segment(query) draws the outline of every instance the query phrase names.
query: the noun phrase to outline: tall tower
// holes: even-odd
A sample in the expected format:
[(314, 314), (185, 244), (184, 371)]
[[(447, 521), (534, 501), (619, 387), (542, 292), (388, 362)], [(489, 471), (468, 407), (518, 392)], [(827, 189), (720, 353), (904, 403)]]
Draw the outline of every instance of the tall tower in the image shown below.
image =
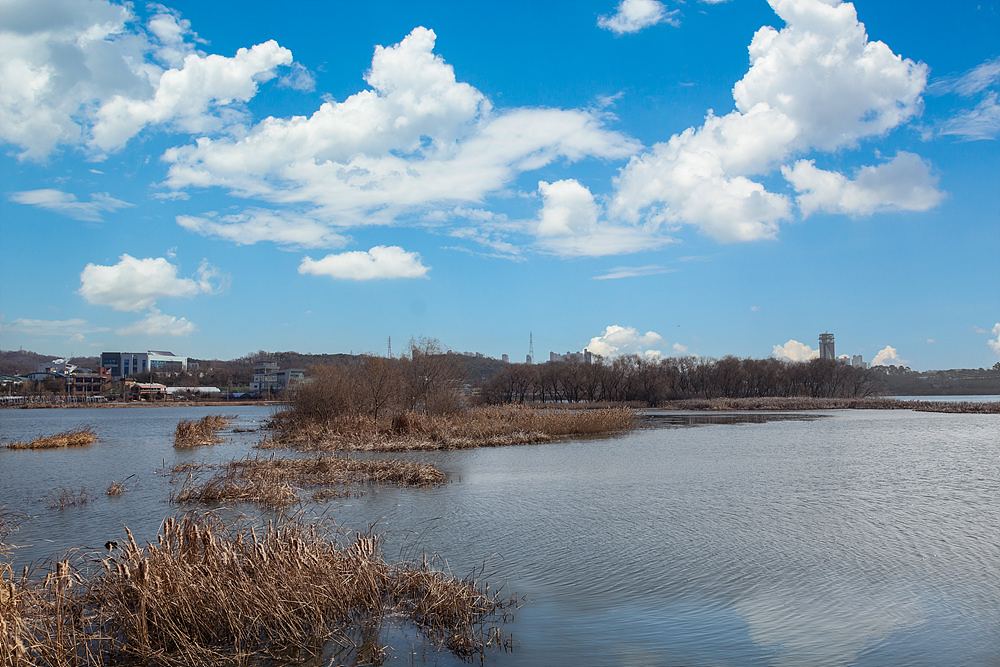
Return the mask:
[(526, 359), (526, 364), (533, 364), (534, 360), (533, 339), (533, 332), (529, 332), (529, 352)]
[(832, 360), (836, 359), (835, 350), (834, 335), (828, 332), (819, 335), (819, 344), (820, 358)]

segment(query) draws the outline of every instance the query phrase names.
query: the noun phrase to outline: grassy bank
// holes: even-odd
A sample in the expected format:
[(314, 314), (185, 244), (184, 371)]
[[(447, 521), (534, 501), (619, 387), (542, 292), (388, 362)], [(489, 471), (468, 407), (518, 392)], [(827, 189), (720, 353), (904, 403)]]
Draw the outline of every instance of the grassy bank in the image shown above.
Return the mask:
[(822, 398), (800, 397), (772, 397), (768, 398), (741, 398), (689, 399), (665, 402), (659, 407), (669, 410), (716, 410), (721, 411), (772, 410), (777, 411), (839, 409), (891, 410), (909, 410), (950, 413), (1000, 414), (1000, 402), (959, 402), (903, 400), (892, 398)]
[(91, 426), (81, 426), (74, 430), (35, 439), (29, 442), (19, 441), (11, 442), (6, 445), (8, 449), (49, 449), (73, 447), (87, 446), (97, 441), (96, 430)]
[(455, 449), (540, 443), (567, 436), (610, 433), (634, 427), (635, 410), (623, 407), (602, 408), (591, 410), (506, 405), (482, 407), (451, 414), (432, 415), (413, 411), (403, 411), (388, 415), (376, 422), (364, 415), (347, 415), (324, 420), (310, 419), (291, 409), (276, 414), (271, 421), (272, 434), (260, 447), (340, 451), (402, 451)]
[(333, 645), (336, 664), (353, 661), (377, 664), (385, 651), (378, 643), (378, 628), (389, 617), (413, 624), (453, 653), (468, 659), (506, 641), (499, 630), (505, 613), (514, 603), (475, 578), (458, 578), (437, 569), (429, 561), (387, 563), (375, 534), (357, 534), (351, 538), (331, 539), (315, 526), (292, 521), (258, 530), (241, 525), (225, 527), (191, 516), (166, 520), (155, 544), (138, 545), (130, 533), (120, 549), (94, 567), (83, 561), (60, 560), (41, 578), (27, 579), (0, 565), (0, 665), (176, 665), (293, 663), (316, 657)]
[(213, 473), (208, 479), (199, 479), (199, 475), (190, 476), (179, 490), (171, 495), (171, 503), (188, 503), (249, 502), (270, 508), (283, 507), (303, 500), (306, 490), (313, 489), (313, 498), (347, 494), (347, 490), (331, 491), (331, 487), (362, 484), (385, 484), (403, 486), (424, 486), (444, 482), (444, 474), (431, 465), (399, 460), (355, 460), (342, 456), (322, 455), (310, 458), (248, 457), (217, 466), (204, 466), (199, 470)]

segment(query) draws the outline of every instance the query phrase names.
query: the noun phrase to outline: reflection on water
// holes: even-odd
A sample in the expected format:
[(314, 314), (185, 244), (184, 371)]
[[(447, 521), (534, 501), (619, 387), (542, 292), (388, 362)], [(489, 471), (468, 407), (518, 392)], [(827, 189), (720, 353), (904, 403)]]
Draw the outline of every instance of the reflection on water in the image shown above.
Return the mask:
[[(362, 494), (309, 510), (327, 511), (350, 528), (378, 524), (390, 534), (386, 556), (436, 553), (460, 576), (486, 564), (487, 581), (504, 583), (529, 600), (508, 627), (518, 645), (513, 652), (487, 655), (489, 665), (997, 665), (1000, 661), (1000, 514), (996, 510), (1000, 480), (1000, 416), (876, 411), (837, 411), (828, 413), (656, 415), (651, 420), (668, 428), (643, 428), (620, 437), (569, 441), (546, 445), (404, 455), (436, 464), (448, 474), (448, 484), (430, 489), (367, 488)], [(15, 538), (32, 558), (81, 544), (100, 545), (128, 525), (149, 540), (172, 507), (165, 503), (170, 481), (153, 471), (183, 460), (226, 460), (244, 454), (258, 433), (229, 435), (231, 442), (195, 451), (173, 451), (170, 438), (178, 419), (201, 417), (205, 408), (92, 410), (101, 442), (76, 452), (0, 452), (0, 504), (35, 515)], [(98, 490), (137, 472), (141, 487), (117, 498), (99, 497), (85, 506), (55, 512), (38, 500), (49, 487), (88, 485)], [(80, 410), (2, 411), (3, 438), (54, 432), (80, 423)], [(395, 628), (386, 638), (394, 647), (388, 664), (460, 665), (405, 628)], [(267, 415), (266, 410), (239, 408), (241, 425), (252, 426)]]

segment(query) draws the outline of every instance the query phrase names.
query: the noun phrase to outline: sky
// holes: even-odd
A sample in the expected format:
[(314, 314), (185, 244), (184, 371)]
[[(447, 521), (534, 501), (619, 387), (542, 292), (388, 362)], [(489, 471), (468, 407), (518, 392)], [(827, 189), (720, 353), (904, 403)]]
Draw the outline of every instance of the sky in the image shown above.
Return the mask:
[(321, 353), (402, 353), (411, 337), (437, 338), (445, 348), (523, 361), (532, 343), (536, 359), (586, 348), (603, 355), (812, 358), (821, 332), (834, 333), (837, 353), (917, 369), (991, 367), (1000, 357), (1000, 1), (780, 0), (607, 0), (472, 2), (447, 1), (122, 3), (105, 0), (0, 0), (0, 347), (71, 357), (114, 351), (169, 350), (186, 357), (230, 359), (260, 350)]

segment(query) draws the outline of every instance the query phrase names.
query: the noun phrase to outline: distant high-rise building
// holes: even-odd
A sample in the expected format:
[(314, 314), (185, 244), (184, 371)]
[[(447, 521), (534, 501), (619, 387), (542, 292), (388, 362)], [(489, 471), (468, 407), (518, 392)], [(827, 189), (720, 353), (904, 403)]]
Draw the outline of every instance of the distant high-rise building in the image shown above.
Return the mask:
[(819, 335), (819, 344), (820, 358), (832, 360), (836, 359), (834, 339), (834, 335), (828, 332)]
[(502, 361), (505, 363), (509, 363), (509, 355), (507, 354), (502, 354)]

